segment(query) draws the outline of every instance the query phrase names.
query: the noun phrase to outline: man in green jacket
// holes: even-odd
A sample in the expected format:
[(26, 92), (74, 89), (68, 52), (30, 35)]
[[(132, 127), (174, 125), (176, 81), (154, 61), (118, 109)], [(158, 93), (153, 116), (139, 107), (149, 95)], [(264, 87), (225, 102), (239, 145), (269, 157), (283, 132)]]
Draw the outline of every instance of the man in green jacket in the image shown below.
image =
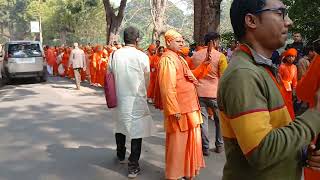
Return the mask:
[[(276, 66), (273, 65), (270, 58), (273, 51), (283, 46), (287, 38), (288, 29), (293, 23), (287, 15), (286, 6), (279, 0), (234, 0), (231, 7), (230, 13), (231, 21), (236, 37), (242, 43), (238, 50), (232, 55), (231, 62), (221, 78), (218, 93), (218, 104), (220, 112), (222, 133), (224, 138), (225, 146), (226, 162), (223, 173), (223, 180), (230, 180), (250, 179), (255, 180), (300, 180), (303, 164), (307, 161), (303, 158), (306, 157), (305, 149), (317, 135), (320, 131), (320, 111), (311, 108), (302, 115), (298, 117), (289, 114), (288, 109), (293, 107), (288, 106), (282, 94), (282, 86), (279, 79)], [(308, 163), (315, 168), (319, 168), (319, 152), (313, 150), (310, 156)]]

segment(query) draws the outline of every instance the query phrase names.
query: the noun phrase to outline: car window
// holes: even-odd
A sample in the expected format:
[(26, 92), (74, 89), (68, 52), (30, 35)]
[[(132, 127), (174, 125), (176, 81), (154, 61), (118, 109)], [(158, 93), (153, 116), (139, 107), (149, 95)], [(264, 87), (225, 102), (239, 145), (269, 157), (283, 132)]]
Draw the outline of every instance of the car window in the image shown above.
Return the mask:
[(9, 44), (8, 49), (8, 53), (9, 57), (15, 58), (19, 58), (36, 57), (41, 57), (42, 55), (42, 53), (39, 44), (31, 43), (18, 43), (16, 44)]

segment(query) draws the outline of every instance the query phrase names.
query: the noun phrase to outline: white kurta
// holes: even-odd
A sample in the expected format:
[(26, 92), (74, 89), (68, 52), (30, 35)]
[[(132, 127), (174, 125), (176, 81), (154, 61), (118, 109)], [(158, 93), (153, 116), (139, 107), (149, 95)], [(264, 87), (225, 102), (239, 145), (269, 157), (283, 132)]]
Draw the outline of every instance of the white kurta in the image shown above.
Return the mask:
[(116, 51), (115, 51), (109, 62), (109, 66), (110, 70), (114, 73), (117, 98), (118, 103), (117, 107), (113, 109), (113, 119), (115, 122), (115, 132), (124, 134), (131, 139), (141, 138), (151, 136), (154, 130), (152, 117), (148, 107), (146, 94), (147, 95), (146, 85), (144, 74), (150, 72), (150, 68), (148, 56), (142, 52), (133, 47), (124, 47)]

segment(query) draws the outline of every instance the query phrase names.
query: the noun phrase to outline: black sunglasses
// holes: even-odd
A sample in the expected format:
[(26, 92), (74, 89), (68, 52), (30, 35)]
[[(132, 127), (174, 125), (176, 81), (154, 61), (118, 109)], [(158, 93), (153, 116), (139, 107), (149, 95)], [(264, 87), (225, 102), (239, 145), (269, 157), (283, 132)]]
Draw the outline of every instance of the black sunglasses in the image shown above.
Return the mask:
[(269, 11), (272, 11), (282, 15), (283, 19), (285, 19), (285, 18), (288, 14), (288, 12), (286, 8), (280, 7), (282, 8), (270, 8), (258, 10), (254, 13), (257, 14), (258, 14)]

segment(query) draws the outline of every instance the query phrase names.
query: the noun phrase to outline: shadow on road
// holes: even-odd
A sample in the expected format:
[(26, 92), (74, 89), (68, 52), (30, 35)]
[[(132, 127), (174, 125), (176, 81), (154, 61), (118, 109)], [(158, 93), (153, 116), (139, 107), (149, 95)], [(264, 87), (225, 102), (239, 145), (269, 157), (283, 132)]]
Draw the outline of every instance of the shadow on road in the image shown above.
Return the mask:
[(20, 85), (33, 84), (37, 84), (40, 82), (36, 79), (38, 78), (18, 78), (16, 79), (12, 79), (8, 85)]
[[(103, 92), (102, 88), (92, 87), (98, 91), (80, 93), (70, 90), (57, 89), (56, 91), (70, 93), (64, 96), (55, 95), (55, 89), (50, 89), (50, 85), (59, 86), (73, 86), (68, 80), (61, 78), (57, 78), (57, 81), (45, 83), (45, 86), (26, 85), (22, 87), (12, 85), (4, 87), (0, 89), (0, 141), (1, 148), (0, 155), (0, 179), (9, 180), (98, 180), (106, 179), (127, 180), (127, 166), (118, 164), (115, 159), (115, 152), (116, 146), (113, 132), (114, 128), (110, 110), (106, 108)], [(163, 127), (163, 118), (162, 113), (149, 106), (156, 124), (156, 132), (155, 136), (143, 139), (142, 151), (140, 164), (142, 169), (142, 174), (137, 178), (140, 180), (155, 180), (164, 179), (164, 169), (165, 135)], [(203, 172), (207, 171), (200, 179), (207, 179), (209, 173), (212, 180), (217, 180), (221, 175), (222, 170), (216, 172), (211, 169), (207, 168)], [(224, 162), (223, 156), (209, 156), (213, 164), (209, 168), (222, 169), (221, 165), (215, 162)], [(130, 144), (127, 140), (127, 149), (130, 150)], [(52, 90), (46, 94), (41, 92), (48, 90)], [(42, 97), (45, 100), (39, 101)]]
[(1, 102), (12, 101), (16, 101), (26, 99), (37, 95), (40, 93), (37, 93), (31, 90), (25, 89), (18, 89), (17, 87), (11, 86), (6, 86), (1, 89), (0, 90), (0, 100)]
[[(54, 160), (58, 164), (66, 168), (66, 171), (70, 170), (75, 169), (74, 166), (97, 166), (104, 169), (109, 172), (113, 174), (113, 178), (117, 177), (121, 178), (126, 178), (127, 174), (127, 164), (120, 164), (117, 159), (115, 155), (116, 155), (115, 150), (107, 148), (96, 148), (88, 146), (81, 146), (77, 148), (67, 148), (62, 145), (56, 144), (47, 146), (47, 151), (50, 158)], [(161, 178), (163, 170), (159, 167), (153, 165), (141, 159), (140, 164), (144, 176), (140, 176), (139, 179), (143, 180), (158, 179), (164, 179)]]
[[(20, 179), (29, 180), (98, 180), (114, 178), (112, 179), (123, 180), (127, 179), (127, 166), (117, 164), (115, 160), (115, 143), (113, 129), (114, 129), (110, 111), (104, 103), (104, 99), (90, 102), (82, 101), (68, 105), (55, 102), (38, 102), (30, 103), (33, 99), (25, 101), (24, 100), (39, 95), (31, 88), (21, 88), (14, 86), (8, 86), (4, 91), (0, 90), (0, 107), (0, 144), (5, 144), (1, 148), (0, 167), (0, 179), (11, 180), (18, 180)], [(163, 162), (164, 152), (157, 147), (150, 147), (147, 139), (143, 145), (142, 158), (140, 162), (143, 175), (138, 179), (143, 180), (163, 179), (163, 167), (157, 165), (157, 162)], [(154, 154), (146, 155), (147, 151), (156, 153), (156, 157)], [(29, 103), (24, 105), (19, 99)]]

